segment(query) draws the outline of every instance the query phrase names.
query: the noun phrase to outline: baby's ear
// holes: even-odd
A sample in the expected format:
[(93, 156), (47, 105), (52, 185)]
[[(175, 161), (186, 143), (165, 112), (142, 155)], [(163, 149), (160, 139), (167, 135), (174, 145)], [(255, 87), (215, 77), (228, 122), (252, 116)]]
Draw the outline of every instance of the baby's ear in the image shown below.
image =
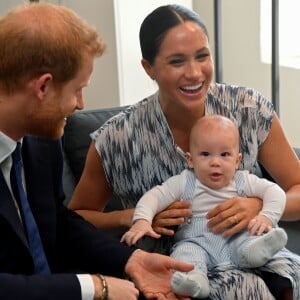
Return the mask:
[(186, 152), (186, 158), (189, 168), (193, 169), (194, 168), (193, 163), (192, 156), (190, 152)]
[(236, 161), (236, 171), (238, 168), (242, 158), (242, 154), (240, 153), (238, 153)]

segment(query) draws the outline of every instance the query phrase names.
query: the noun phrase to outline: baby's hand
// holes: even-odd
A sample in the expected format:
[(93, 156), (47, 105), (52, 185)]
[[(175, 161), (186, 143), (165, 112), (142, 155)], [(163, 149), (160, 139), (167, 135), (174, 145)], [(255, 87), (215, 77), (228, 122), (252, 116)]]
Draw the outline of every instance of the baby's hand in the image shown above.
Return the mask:
[(146, 235), (155, 238), (160, 238), (161, 236), (162, 235), (156, 233), (152, 228), (150, 223), (146, 220), (142, 219), (138, 219), (127, 232), (125, 232), (121, 238), (121, 242), (126, 242), (127, 245), (131, 246), (135, 244), (139, 239)]
[(267, 232), (271, 231), (272, 227), (272, 221), (267, 217), (263, 215), (257, 215), (256, 217), (251, 220), (250, 221), (248, 225), (248, 230), (250, 235), (256, 235), (260, 236), (261, 235), (265, 232)]

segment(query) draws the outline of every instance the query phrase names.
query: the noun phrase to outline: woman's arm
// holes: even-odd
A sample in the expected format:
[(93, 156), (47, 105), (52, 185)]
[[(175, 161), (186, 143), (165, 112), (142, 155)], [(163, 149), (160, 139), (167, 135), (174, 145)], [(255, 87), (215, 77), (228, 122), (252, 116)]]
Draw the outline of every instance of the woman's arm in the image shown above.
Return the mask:
[(258, 159), (272, 177), (281, 187), (286, 193), (287, 198), (285, 210), (282, 219), (291, 221), (300, 219), (300, 163), (298, 158), (289, 143), (284, 133), (276, 114), (275, 113), (270, 132), (260, 150)]
[(94, 142), (92, 142), (89, 148), (83, 172), (79, 182), (75, 189), (73, 196), (69, 204), (69, 208), (75, 211), (97, 227), (100, 228), (109, 228), (130, 227), (132, 220), (134, 210), (132, 209), (123, 210), (104, 213), (103, 210), (108, 201), (112, 195), (112, 193), (109, 187), (100, 158), (96, 150)]

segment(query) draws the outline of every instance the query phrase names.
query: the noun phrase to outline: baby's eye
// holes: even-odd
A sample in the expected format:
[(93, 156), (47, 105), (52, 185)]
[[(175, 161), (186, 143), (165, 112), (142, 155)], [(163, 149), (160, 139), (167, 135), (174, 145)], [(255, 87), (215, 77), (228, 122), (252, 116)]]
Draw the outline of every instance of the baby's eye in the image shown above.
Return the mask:
[(202, 153), (201, 151), (201, 156), (209, 156), (209, 152), (203, 151)]
[(230, 153), (228, 152), (224, 152), (220, 154), (222, 155), (221, 156), (225, 157), (230, 156)]

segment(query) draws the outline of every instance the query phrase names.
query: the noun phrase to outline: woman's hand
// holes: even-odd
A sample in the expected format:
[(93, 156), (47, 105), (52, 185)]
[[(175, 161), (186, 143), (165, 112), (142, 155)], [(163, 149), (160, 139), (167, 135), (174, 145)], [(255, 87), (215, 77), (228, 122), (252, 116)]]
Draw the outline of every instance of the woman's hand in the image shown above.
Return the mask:
[(157, 214), (154, 218), (152, 223), (152, 227), (155, 232), (159, 234), (165, 235), (169, 235), (170, 236), (174, 234), (174, 230), (173, 230), (167, 227), (176, 226), (182, 224), (184, 221), (184, 217), (189, 216), (192, 214), (192, 210), (190, 208), (190, 201), (177, 201), (175, 202), (174, 202), (170, 205), (163, 211)]
[(209, 220), (207, 224), (210, 229), (215, 233), (222, 233), (223, 237), (228, 237), (233, 235), (248, 227), (249, 222), (258, 215), (262, 208), (262, 200), (258, 198), (249, 198), (235, 197), (229, 199), (218, 205), (208, 212), (206, 216)]

